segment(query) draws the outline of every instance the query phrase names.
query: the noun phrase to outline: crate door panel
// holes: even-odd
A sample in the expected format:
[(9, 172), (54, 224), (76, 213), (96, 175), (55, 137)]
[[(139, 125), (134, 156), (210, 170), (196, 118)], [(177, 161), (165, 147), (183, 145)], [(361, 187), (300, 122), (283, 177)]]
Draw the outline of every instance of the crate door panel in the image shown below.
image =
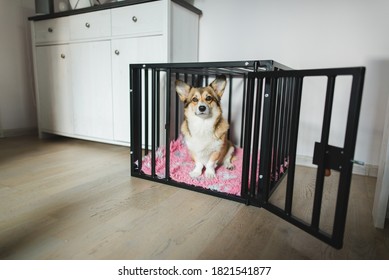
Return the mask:
[[(265, 208), (327, 243), (336, 248), (342, 248), (353, 163), (364, 75), (364, 68), (344, 68), (340, 69), (310, 70), (258, 73), (250, 75), (251, 83), (257, 83), (265, 81), (269, 86), (265, 95), (270, 99), (265, 101), (265, 105), (269, 110), (264, 109), (263, 123), (269, 123), (267, 130), (262, 132), (262, 136), (261, 155), (261, 165), (258, 176), (258, 183), (259, 189), (258, 196), (251, 199), (259, 199), (261, 205)], [(284, 154), (285, 148), (288, 152), (287, 157), (280, 160), (278, 154)], [(279, 170), (282, 164), (285, 174), (281, 178)], [(283, 107), (287, 102), (291, 102), (289, 106)]]

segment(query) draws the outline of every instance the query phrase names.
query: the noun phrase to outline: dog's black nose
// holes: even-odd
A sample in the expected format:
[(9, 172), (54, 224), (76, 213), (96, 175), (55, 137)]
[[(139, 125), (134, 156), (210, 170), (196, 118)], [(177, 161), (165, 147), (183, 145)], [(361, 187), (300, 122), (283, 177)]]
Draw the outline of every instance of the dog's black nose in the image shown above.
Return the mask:
[(206, 110), (206, 106), (202, 105), (200, 107), (199, 105), (199, 110), (200, 112), (204, 112)]

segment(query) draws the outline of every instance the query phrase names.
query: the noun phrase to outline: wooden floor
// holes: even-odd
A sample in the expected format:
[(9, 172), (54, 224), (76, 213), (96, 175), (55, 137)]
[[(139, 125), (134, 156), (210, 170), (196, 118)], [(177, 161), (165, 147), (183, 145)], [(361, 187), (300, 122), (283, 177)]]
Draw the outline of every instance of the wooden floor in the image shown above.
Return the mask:
[[(0, 259), (7, 259), (389, 259), (389, 229), (381, 230), (373, 228), (371, 213), (374, 193), (375, 179), (361, 176), (353, 176), (347, 224), (343, 249), (336, 250), (268, 212), (266, 210), (195, 192), (133, 178), (129, 174), (129, 148), (64, 138), (41, 140), (31, 137), (0, 139)], [(304, 200), (313, 196), (309, 186), (295, 193)], [(302, 178), (308, 178), (309, 170), (304, 169), (300, 171)]]

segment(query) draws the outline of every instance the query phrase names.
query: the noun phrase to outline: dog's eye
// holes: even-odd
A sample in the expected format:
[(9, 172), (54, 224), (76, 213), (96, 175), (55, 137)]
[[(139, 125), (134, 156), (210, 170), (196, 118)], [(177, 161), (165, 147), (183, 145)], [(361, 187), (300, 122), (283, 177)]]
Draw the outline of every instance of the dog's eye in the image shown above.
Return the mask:
[(194, 102), (198, 102), (198, 98), (195, 97), (191, 100)]
[(212, 99), (212, 97), (211, 96), (207, 96), (205, 100), (207, 101), (211, 101)]

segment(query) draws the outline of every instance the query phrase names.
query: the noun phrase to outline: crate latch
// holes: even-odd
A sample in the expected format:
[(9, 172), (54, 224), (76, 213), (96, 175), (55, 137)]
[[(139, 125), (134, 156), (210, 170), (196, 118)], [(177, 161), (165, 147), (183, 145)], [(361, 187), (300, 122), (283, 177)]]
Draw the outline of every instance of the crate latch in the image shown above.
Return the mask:
[(341, 148), (329, 145), (324, 145), (321, 143), (315, 142), (314, 152), (313, 159), (313, 164), (318, 165), (324, 165), (325, 171), (326, 169), (326, 174), (328, 173), (330, 174), (329, 170), (332, 170), (341, 171), (342, 167), (342, 165), (344, 162), (344, 152), (343, 148)]

